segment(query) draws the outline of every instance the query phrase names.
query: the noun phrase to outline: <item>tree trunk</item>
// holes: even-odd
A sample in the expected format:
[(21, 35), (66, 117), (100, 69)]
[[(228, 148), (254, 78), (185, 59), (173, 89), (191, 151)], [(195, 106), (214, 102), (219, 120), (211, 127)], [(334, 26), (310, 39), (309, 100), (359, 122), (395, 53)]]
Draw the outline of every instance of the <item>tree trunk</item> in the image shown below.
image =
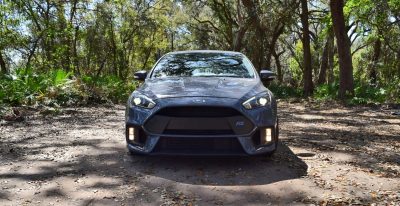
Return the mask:
[(2, 54), (2, 52), (0, 49), (0, 74), (5, 74), (7, 73), (7, 69), (5, 61)]
[(329, 27), (327, 38), (326, 36), (326, 41), (321, 59), (321, 62), (319, 76), (317, 82), (318, 85), (321, 85), (326, 83), (326, 76), (330, 62), (329, 61), (330, 56), (329, 55), (333, 52), (331, 52), (333, 49), (333, 34), (331, 29)]
[(72, 5), (70, 13), (70, 17), (69, 22), (71, 29), (73, 28), (73, 32), (72, 37), (70, 36), (69, 37), (72, 44), (70, 47), (72, 51), (70, 51), (72, 62), (70, 66), (71, 67), (73, 68), (74, 73), (79, 74), (78, 61), (77, 46), (77, 42), (79, 29), (79, 25), (78, 25), (74, 27), (73, 21), (74, 21), (77, 8), (78, 0), (74, 0), (72, 3)]
[(274, 27), (272, 38), (270, 42), (266, 42), (268, 43), (267, 48), (268, 49), (267, 52), (265, 62), (264, 68), (270, 69), (271, 67), (272, 57), (274, 56), (275, 59), (274, 53), (276, 53), (275, 49), (279, 38), (284, 31), (284, 24), (279, 24)]
[(175, 47), (174, 49), (174, 33), (175, 32), (171, 31), (171, 51), (174, 51)]
[(378, 66), (379, 60), (381, 53), (381, 43), (382, 45), (379, 35), (378, 38), (375, 42), (374, 45), (374, 50), (373, 54), (372, 63), (370, 70), (369, 77), (371, 85), (372, 85), (376, 86), (377, 82), (377, 72), (376, 67)]
[(257, 1), (247, 0), (242, 0), (242, 3), (246, 9), (249, 16), (249, 25), (252, 25), (255, 29), (255, 36), (252, 40), (253, 45), (255, 49), (252, 51), (254, 52), (251, 56), (253, 57), (252, 60), (255, 67), (258, 72), (262, 69), (264, 69), (268, 63), (266, 62), (265, 57), (265, 50), (264, 52), (266, 38), (265, 37), (264, 31), (262, 27), (261, 20), (257, 13), (258, 13), (257, 8)]
[(275, 61), (277, 71), (277, 75), (279, 83), (282, 83), (283, 81), (282, 66), (279, 58), (282, 53), (278, 54), (274, 49), (273, 54)]
[(243, 18), (241, 10), (240, 0), (237, 0), (237, 16), (238, 22), (237, 20), (238, 26), (238, 30), (234, 35), (233, 50), (236, 51), (241, 51), (241, 50), (243, 46), (243, 38), (244, 38), (247, 31), (250, 23), (243, 20)]
[(321, 85), (325, 83), (326, 81), (326, 75), (328, 67), (329, 59), (328, 55), (329, 51), (329, 38), (327, 38), (322, 55), (321, 60), (321, 62), (319, 74), (317, 82), (317, 85)]
[(397, 54), (397, 68), (398, 76), (400, 76), (400, 50)]
[(241, 50), (243, 46), (243, 39), (246, 33), (247, 29), (247, 27), (243, 27), (245, 26), (241, 27), (240, 27), (234, 39), (233, 48), (234, 46), (233, 50), (236, 51), (241, 51)]
[(331, 0), (330, 3), (334, 31), (336, 38), (337, 44), (337, 48), (339, 59), (339, 79), (340, 77), (339, 86), (339, 98), (344, 99), (350, 96), (354, 96), (354, 87), (353, 72), (352, 59), (350, 45), (350, 40), (347, 34), (343, 10), (344, 4), (343, 0)]
[(76, 26), (75, 29), (74, 35), (73, 48), (74, 64), (74, 71), (76, 74), (80, 74), (79, 61), (78, 57), (77, 44), (78, 38), (79, 26)]
[(25, 74), (30, 67), (31, 67), (31, 63), (32, 59), (34, 56), (39, 42), (42, 38), (43, 33), (41, 33), (39, 37), (34, 41), (32, 49), (29, 50), (29, 52), (25, 68), (26, 69)]
[(303, 91), (305, 96), (309, 96), (312, 95), (313, 91), (312, 68), (312, 61), (310, 43), (310, 35), (308, 18), (309, 16), (308, 5), (307, 0), (301, 0), (301, 5), (302, 11), (301, 15), (302, 29), (302, 33), (303, 55), (303, 61), (304, 69), (303, 71), (304, 91)]
[(119, 73), (117, 61), (117, 51), (116, 36), (114, 28), (114, 21), (111, 16), (110, 21), (109, 28), (110, 42), (111, 46), (110, 44), (112, 57), (109, 57), (110, 60), (111, 58), (112, 63), (111, 67), (113, 67), (109, 69), (109, 71), (112, 75), (119, 76)]
[(334, 57), (336, 53), (337, 49), (335, 48), (334, 41), (334, 37), (333, 35), (330, 44), (330, 49), (328, 53), (328, 68), (329, 72), (328, 79), (328, 84), (333, 84), (335, 80), (334, 77), (334, 65), (335, 67)]
[[(71, 67), (70, 61), (71, 59), (70, 51), (71, 41), (70, 36), (67, 19), (65, 17), (65, 6), (63, 2), (60, 2), (60, 4), (57, 4), (57, 13), (58, 29), (59, 33), (57, 37), (61, 40), (59, 45), (54, 47), (54, 45), (49, 48), (56, 49), (60, 49), (59, 53), (60, 57), (59, 62), (62, 68), (67, 71), (70, 71)], [(57, 51), (53, 51), (53, 54), (58, 52)], [(65, 48), (66, 49), (62, 49), (60, 48)]]

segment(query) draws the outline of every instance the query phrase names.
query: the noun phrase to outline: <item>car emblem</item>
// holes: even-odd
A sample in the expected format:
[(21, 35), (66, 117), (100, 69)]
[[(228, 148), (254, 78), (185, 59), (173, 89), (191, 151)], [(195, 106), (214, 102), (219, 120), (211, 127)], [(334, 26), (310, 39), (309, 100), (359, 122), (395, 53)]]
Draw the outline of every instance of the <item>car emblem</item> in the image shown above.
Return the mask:
[(237, 121), (236, 123), (236, 127), (243, 127), (245, 124), (245, 122), (243, 121)]
[(203, 98), (203, 100), (196, 99), (192, 101), (195, 103), (205, 103), (206, 102)]

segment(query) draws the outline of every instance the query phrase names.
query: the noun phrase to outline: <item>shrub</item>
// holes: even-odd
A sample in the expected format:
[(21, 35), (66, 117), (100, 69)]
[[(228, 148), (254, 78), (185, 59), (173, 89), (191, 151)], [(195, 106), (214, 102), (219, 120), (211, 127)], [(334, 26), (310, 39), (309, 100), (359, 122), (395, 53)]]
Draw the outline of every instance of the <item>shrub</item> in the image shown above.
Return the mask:
[(288, 86), (272, 84), (267, 88), (270, 89), (272, 91), (277, 98), (281, 98), (282, 99), (294, 97), (299, 98), (297, 97), (302, 97), (302, 91), (301, 89)]
[(126, 100), (129, 94), (136, 86), (132, 83), (128, 83), (114, 76), (110, 76), (94, 77), (89, 75), (81, 76), (75, 76), (73, 73), (58, 69), (42, 73), (37, 73), (30, 69), (17, 69), (14, 74), (0, 76), (0, 105), (8, 105), (12, 106), (41, 104), (46, 105), (68, 105), (94, 103), (98, 103), (111, 102), (118, 103)]
[[(400, 81), (396, 81), (386, 85), (382, 85), (378, 87), (365, 83), (356, 80), (355, 84), (354, 97), (346, 101), (350, 104), (354, 104), (356, 105), (360, 104), (387, 103), (400, 103)], [(337, 99), (339, 87), (338, 83), (335, 83), (331, 85), (326, 84), (316, 87), (314, 95), (315, 99), (326, 100)]]
[(339, 86), (338, 83), (334, 83), (332, 84), (325, 84), (318, 86), (315, 88), (314, 97), (317, 99), (324, 100), (335, 99), (338, 95)]

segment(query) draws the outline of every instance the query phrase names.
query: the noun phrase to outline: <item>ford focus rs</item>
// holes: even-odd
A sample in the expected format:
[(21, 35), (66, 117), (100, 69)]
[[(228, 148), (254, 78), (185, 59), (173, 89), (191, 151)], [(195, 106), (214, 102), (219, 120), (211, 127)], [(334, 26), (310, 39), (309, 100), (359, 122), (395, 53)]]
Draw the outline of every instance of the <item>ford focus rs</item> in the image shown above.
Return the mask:
[(126, 138), (127, 146), (131, 154), (171, 155), (270, 155), (276, 150), (278, 141), (279, 131), (277, 112), (277, 105), (273, 95), (263, 84), (274, 79), (275, 74), (267, 70), (261, 70), (260, 75), (246, 56), (238, 52), (216, 51), (182, 51), (169, 53), (161, 57), (150, 72), (140, 71), (135, 73), (134, 78), (145, 82), (129, 96), (126, 111)]

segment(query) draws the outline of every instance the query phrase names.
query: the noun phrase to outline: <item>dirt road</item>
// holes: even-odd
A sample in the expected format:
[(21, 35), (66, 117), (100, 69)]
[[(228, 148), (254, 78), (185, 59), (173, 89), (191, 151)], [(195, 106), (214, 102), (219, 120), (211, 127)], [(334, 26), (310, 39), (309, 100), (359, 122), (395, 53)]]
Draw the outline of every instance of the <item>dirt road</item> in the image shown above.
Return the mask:
[(142, 157), (138, 156), (130, 156), (127, 152), (124, 141), (124, 106), (71, 108), (66, 108), (56, 115), (44, 115), (34, 111), (24, 112), (28, 115), (24, 122), (0, 122), (0, 205), (277, 205), (326, 205), (357, 204), (366, 205), (370, 203), (400, 205), (400, 116), (390, 115), (394, 110), (382, 108), (360, 107), (347, 108), (337, 105), (322, 106), (317, 104), (280, 102), (281, 142), (278, 152), (271, 159), (259, 157), (241, 158)]

